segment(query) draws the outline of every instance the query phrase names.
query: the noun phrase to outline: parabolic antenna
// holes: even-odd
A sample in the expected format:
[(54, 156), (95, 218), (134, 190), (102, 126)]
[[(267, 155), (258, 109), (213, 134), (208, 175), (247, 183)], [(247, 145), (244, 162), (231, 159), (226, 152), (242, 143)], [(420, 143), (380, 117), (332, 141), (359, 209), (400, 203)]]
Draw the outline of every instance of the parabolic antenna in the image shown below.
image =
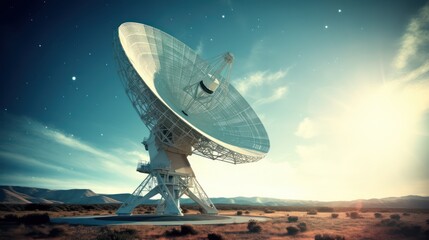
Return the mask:
[(229, 75), (233, 61), (233, 55), (228, 52), (208, 61), (204, 60), (185, 44), (166, 33), (144, 24), (127, 22), (120, 25), (115, 41), (115, 53), (120, 75), (127, 94), (140, 117), (151, 132), (150, 136), (142, 142), (149, 152), (150, 162), (138, 164), (137, 171), (149, 174), (131, 196), (118, 210), (116, 214), (125, 215), (131, 214), (135, 207), (156, 195), (161, 195), (156, 211), (157, 214), (182, 215), (179, 199), (185, 194), (199, 204), (204, 212), (210, 214), (218, 214), (216, 209), (197, 181), (187, 158), (192, 153), (211, 159), (237, 164), (257, 161), (263, 158), (269, 150), (269, 140), (265, 128), (252, 108), (229, 82)]

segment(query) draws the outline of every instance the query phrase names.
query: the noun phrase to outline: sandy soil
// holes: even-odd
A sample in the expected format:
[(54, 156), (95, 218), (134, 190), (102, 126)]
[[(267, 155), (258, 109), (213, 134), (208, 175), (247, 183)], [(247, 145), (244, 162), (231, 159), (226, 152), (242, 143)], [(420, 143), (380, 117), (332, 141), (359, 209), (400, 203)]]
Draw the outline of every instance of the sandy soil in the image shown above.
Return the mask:
[[(226, 239), (315, 239), (315, 234), (328, 234), (344, 236), (348, 240), (354, 239), (361, 240), (369, 240), (390, 239), (394, 240), (421, 239), (429, 239), (428, 232), (429, 226), (426, 222), (429, 217), (429, 213), (410, 213), (405, 215), (401, 212), (397, 212), (401, 217), (399, 222), (401, 226), (411, 224), (420, 226), (421, 230), (417, 235), (411, 236), (404, 235), (399, 226), (385, 226), (379, 223), (383, 220), (374, 217), (374, 212), (359, 213), (359, 218), (353, 219), (347, 216), (345, 212), (339, 212), (338, 218), (332, 218), (330, 213), (318, 213), (315, 215), (310, 215), (306, 212), (290, 211), (277, 211), (273, 213), (268, 213), (258, 210), (250, 210), (250, 214), (243, 214), (249, 216), (262, 216), (272, 218), (271, 221), (258, 223), (261, 227), (261, 232), (257, 233), (250, 233), (247, 228), (247, 223), (222, 225), (196, 225), (192, 227), (199, 232), (197, 234), (180, 237), (180, 239), (207, 239), (208, 233), (215, 233), (220, 234)], [(96, 239), (107, 227), (87, 226), (59, 225), (55, 224), (28, 226), (22, 224), (17, 226), (15, 225), (2, 224), (0, 227), (0, 239), (32, 239), (46, 235), (54, 228), (62, 228), (60, 235), (49, 239)], [(136, 231), (134, 235), (127, 239), (173, 239), (166, 236), (165, 232), (170, 230), (174, 227), (168, 226), (108, 226), (111, 231), (120, 231), (126, 229), (133, 229)], [(107, 215), (112, 213), (108, 211), (80, 211), (78, 212), (47, 212), (51, 217), (85, 215)], [(293, 236), (287, 234), (286, 226), (294, 226), (302, 222), (307, 225), (307, 230), (299, 233)], [(220, 215), (235, 215), (237, 210), (221, 210)], [(298, 216), (298, 222), (294, 223), (288, 223), (288, 216)], [(383, 219), (388, 219), (393, 212), (383, 213)], [(23, 215), (35, 212), (24, 211), (22, 212), (16, 212), (16, 215)], [(11, 214), (11, 212), (0, 212), (0, 218), (6, 214)], [(194, 214), (197, 212), (191, 209), (188, 214)], [(36, 213), (44, 213), (42, 210)], [(180, 230), (180, 226), (175, 228)]]

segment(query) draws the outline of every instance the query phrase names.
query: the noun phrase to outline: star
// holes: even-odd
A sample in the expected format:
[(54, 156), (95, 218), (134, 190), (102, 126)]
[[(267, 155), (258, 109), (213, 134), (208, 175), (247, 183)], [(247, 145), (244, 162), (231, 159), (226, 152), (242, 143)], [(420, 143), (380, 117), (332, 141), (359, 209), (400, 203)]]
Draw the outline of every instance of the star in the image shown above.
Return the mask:
[(100, 136), (104, 136), (104, 134), (102, 133), (100, 133)]
[(224, 19), (225, 17), (225, 15), (220, 16)]
[(338, 9), (338, 13), (341, 13), (343, 11), (340, 9)]
[(325, 25), (324, 28), (327, 29), (328, 29), (328, 25)]
[(37, 46), (40, 48), (43, 46), (40, 44)]
[(72, 76), (72, 80), (75, 81), (77, 79), (76, 76)]

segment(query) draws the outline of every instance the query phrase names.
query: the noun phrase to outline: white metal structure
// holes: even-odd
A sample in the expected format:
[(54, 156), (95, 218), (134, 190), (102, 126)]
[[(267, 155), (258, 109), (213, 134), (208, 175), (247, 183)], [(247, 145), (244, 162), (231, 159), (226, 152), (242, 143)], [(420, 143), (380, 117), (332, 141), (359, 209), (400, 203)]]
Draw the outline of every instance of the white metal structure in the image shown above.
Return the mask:
[(186, 157), (193, 153), (212, 159), (238, 164), (259, 161), (269, 151), (269, 140), (264, 127), (252, 108), (229, 82), (229, 75), (233, 61), (233, 55), (227, 52), (209, 61), (202, 60), (192, 49), (173, 37), (155, 28), (140, 23), (123, 23), (118, 30), (118, 35), (114, 42), (117, 63), (126, 92), (141, 119), (151, 131), (150, 137), (143, 142), (150, 155), (150, 163), (139, 164), (137, 170), (148, 175), (127, 201), (118, 209), (117, 214), (129, 215), (142, 202), (158, 194), (161, 196), (156, 210), (156, 214), (182, 215), (179, 199), (185, 194), (199, 205), (206, 214), (217, 214), (217, 210), (198, 183)]

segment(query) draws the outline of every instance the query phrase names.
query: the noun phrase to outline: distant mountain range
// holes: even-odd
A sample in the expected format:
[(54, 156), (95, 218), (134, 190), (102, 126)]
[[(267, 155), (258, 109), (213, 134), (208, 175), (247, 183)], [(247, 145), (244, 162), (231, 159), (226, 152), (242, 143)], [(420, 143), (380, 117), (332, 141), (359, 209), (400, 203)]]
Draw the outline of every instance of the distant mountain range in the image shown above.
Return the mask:
[[(39, 188), (12, 186), (0, 186), (0, 203), (22, 204), (35, 203), (58, 204), (95, 204), (120, 203), (126, 200), (131, 194), (96, 194), (92, 190), (86, 189), (54, 190)], [(265, 206), (295, 206), (334, 207), (349, 207), (376, 208), (408, 208), (429, 209), (429, 197), (415, 196), (410, 194), (410, 196), (375, 199), (365, 199), (349, 201), (331, 201), (327, 202), (319, 201), (297, 200), (291, 200), (271, 198), (253, 197), (216, 198), (210, 198), (214, 204), (231, 204), (242, 205)], [(184, 204), (192, 203), (191, 199), (183, 199), (180, 201)], [(156, 203), (153, 199), (146, 203)]]

